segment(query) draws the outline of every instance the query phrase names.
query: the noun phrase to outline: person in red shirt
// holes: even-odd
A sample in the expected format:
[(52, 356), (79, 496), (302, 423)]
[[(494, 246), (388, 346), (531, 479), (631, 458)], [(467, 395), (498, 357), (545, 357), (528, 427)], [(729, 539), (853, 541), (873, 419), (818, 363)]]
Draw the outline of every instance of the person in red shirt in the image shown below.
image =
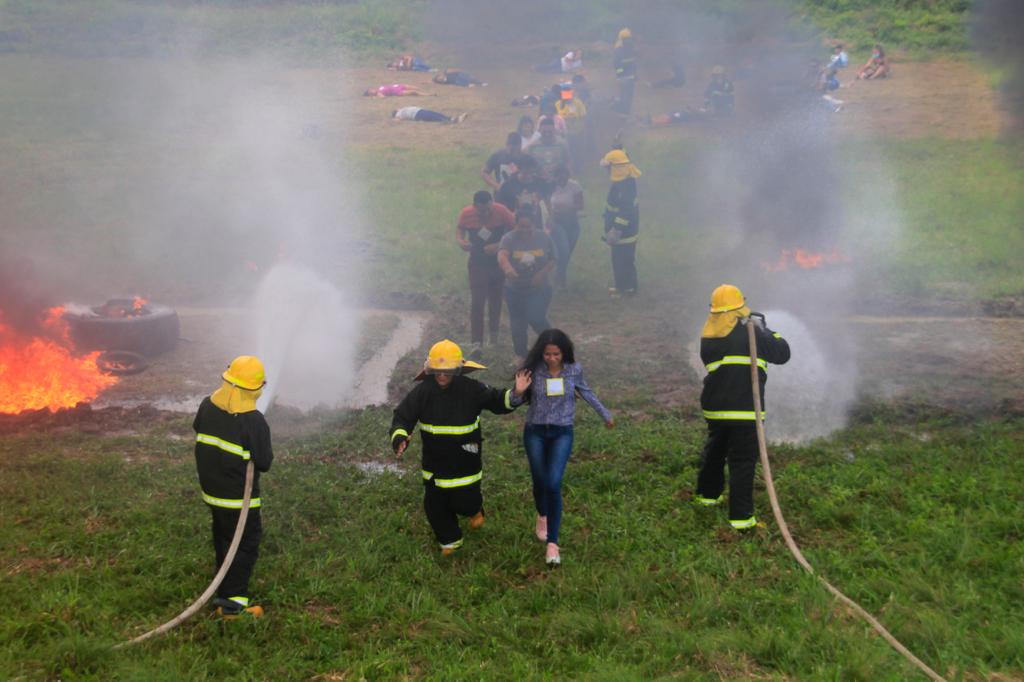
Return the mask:
[(459, 215), (456, 230), (456, 240), (460, 247), (469, 254), (468, 271), (471, 296), (470, 324), (473, 348), (469, 354), (470, 359), (480, 355), (484, 337), (484, 310), (486, 305), (489, 310), (489, 340), (492, 345), (497, 343), (502, 306), (504, 275), (497, 261), (498, 246), (502, 237), (514, 228), (515, 222), (514, 215), (504, 206), (493, 201), (492, 196), (488, 191), (482, 190), (475, 193), (472, 205), (463, 208)]

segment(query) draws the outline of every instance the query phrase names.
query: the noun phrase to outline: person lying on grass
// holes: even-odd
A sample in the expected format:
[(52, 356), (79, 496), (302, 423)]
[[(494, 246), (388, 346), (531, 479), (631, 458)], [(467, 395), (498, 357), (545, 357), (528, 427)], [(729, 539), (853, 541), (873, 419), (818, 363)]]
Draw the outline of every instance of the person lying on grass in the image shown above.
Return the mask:
[(391, 448), (400, 457), (408, 447), (412, 431), (419, 422), (422, 442), (422, 476), (424, 488), (424, 511), (444, 556), (449, 556), (464, 544), (458, 516), (470, 517), (470, 528), (479, 529), (485, 520), (481, 485), (482, 473), (482, 433), (480, 416), (483, 409), (498, 414), (512, 413), (520, 403), (531, 382), (530, 372), (524, 370), (516, 373), (514, 389), (496, 389), (464, 375), (487, 367), (464, 358), (460, 346), (446, 339), (432, 345), (423, 369), (416, 378), (420, 383), (409, 392), (394, 411), (390, 432)]
[(411, 85), (397, 83), (381, 85), (375, 88), (370, 88), (363, 92), (364, 96), (373, 97), (390, 97), (413, 96), (436, 96), (438, 93), (428, 93), (417, 88)]
[(420, 107), (410, 106), (392, 111), (392, 119), (396, 121), (403, 121), (405, 120), (427, 122), (436, 122), (452, 124), (462, 123), (468, 115), (466, 112), (453, 117), (434, 111)]
[(420, 58), (410, 54), (404, 54), (387, 64), (386, 68), (390, 70), (406, 71), (427, 72), (434, 70)]
[(462, 71), (445, 69), (443, 72), (434, 76), (433, 81), (438, 84), (451, 85), (462, 87), (473, 87), (477, 86), (486, 87), (487, 83), (483, 82), (467, 73)]

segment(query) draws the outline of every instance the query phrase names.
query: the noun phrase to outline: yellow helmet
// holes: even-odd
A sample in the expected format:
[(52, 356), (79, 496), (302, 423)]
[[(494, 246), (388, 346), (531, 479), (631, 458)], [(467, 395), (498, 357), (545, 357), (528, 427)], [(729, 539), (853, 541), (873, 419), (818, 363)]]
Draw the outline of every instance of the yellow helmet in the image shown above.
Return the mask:
[(745, 306), (745, 299), (740, 289), (733, 285), (727, 284), (723, 284), (716, 288), (711, 294), (710, 307), (710, 313), (718, 313), (731, 311), (740, 309)]
[(430, 350), (422, 372), (415, 379), (420, 380), (430, 373), (440, 372), (451, 373), (463, 373), (478, 369), (487, 369), (484, 365), (464, 359), (461, 348), (451, 340), (446, 339), (434, 344)]
[(263, 364), (257, 357), (244, 355), (235, 358), (231, 363), (226, 371), (222, 374), (222, 378), (234, 386), (247, 390), (253, 391), (262, 388), (265, 383), (265, 373)]

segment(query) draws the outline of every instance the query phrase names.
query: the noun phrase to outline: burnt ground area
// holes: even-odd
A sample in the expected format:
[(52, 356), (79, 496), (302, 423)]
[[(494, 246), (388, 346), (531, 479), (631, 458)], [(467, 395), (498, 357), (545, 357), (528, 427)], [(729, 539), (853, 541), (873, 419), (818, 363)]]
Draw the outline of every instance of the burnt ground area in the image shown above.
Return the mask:
[[(854, 420), (870, 419), (879, 411), (965, 418), (1024, 415), (1024, 318), (906, 317), (854, 317), (848, 325), (857, 354), (845, 361), (856, 364), (858, 397), (852, 408)], [(643, 294), (632, 302), (602, 300), (583, 306), (556, 300), (549, 315), (554, 324), (572, 330), (578, 355), (586, 364), (588, 377), (619, 415), (642, 421), (653, 417), (651, 411), (675, 413), (681, 419), (698, 419), (701, 375), (692, 362), (704, 311), (688, 310)], [(71, 410), (0, 415), (0, 434), (28, 432), (77, 432), (89, 434), (128, 435), (163, 428), (183, 438), (191, 437), (187, 417), (200, 397), (216, 387), (223, 358), (215, 343), (218, 316), (194, 313), (183, 315), (183, 329), (197, 337), (157, 360), (144, 374), (124, 377), (93, 408), (85, 404)], [(461, 315), (453, 324), (436, 316), (425, 326), (419, 347), (397, 362), (385, 403), (392, 404), (408, 390), (431, 342), (447, 334), (459, 338)], [(304, 435), (338, 422), (347, 410), (324, 408), (305, 413), (285, 407), (270, 412), (271, 426), (283, 437)], [(476, 376), (495, 385), (509, 382), (513, 371), (506, 322), (502, 324), (503, 344), (485, 350), (484, 362), (490, 368)], [(359, 356), (363, 362), (373, 354), (365, 349)]]

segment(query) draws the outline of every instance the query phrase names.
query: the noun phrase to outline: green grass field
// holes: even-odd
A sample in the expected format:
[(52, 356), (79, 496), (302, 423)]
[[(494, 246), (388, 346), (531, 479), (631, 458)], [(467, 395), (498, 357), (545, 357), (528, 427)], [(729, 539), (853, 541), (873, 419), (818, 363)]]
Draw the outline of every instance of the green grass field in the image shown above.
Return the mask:
[[(264, 480), (266, 536), (253, 587), (270, 614), (263, 622), (224, 624), (201, 614), (168, 636), (130, 651), (112, 652), (108, 646), (168, 619), (202, 589), (212, 569), (205, 508), (198, 502), (186, 418), (159, 430), (116, 436), (55, 435), (6, 437), (0, 443), (3, 549), (0, 673), (7, 679), (363, 679), (703, 678), (904, 679), (914, 674), (880, 639), (835, 604), (789, 557), (773, 525), (753, 537), (738, 540), (725, 526), (724, 511), (699, 509), (690, 502), (702, 426), (649, 406), (645, 419), (622, 419), (616, 431), (605, 431), (590, 413), (578, 423), (577, 449), (567, 477), (562, 569), (550, 572), (541, 565), (542, 547), (533, 537), (529, 476), (519, 441), (517, 418), (487, 418), (486, 523), (451, 560), (439, 557), (422, 514), (415, 445), (398, 473), (363, 470), (354, 463), (387, 460), (381, 448), (389, 411), (374, 408), (328, 424), (323, 435), (277, 443), (278, 460)], [(778, 488), (796, 537), (817, 569), (880, 617), (911, 649), (952, 680), (1024, 675), (1020, 572), (1024, 565), (1020, 539), (1021, 420), (957, 421), (867, 421), (823, 443), (775, 451)], [(759, 515), (770, 518), (763, 491), (758, 491)]]
[[(269, 612), (261, 623), (223, 623), (202, 614), (167, 636), (127, 652), (109, 648), (177, 614), (206, 584), (213, 570), (206, 512), (197, 496), (189, 417), (135, 418), (103, 431), (93, 425), (0, 435), (0, 679), (65, 680), (296, 679), (912, 679), (915, 673), (862, 623), (843, 611), (785, 552), (760, 485), (754, 495), (766, 529), (742, 539), (728, 530), (723, 511), (699, 510), (690, 501), (703, 433), (694, 406), (699, 388), (676, 323), (695, 314), (655, 300), (626, 310), (606, 300), (607, 253), (596, 237), (606, 184), (595, 174), (587, 178), (587, 219), (573, 266), (573, 310), (556, 300), (556, 311), (588, 340), (590, 380), (617, 413), (618, 427), (608, 432), (584, 407), (567, 480), (562, 569), (548, 572), (533, 534), (529, 475), (520, 443), (520, 417), (485, 417), (487, 523), (452, 560), (439, 558), (421, 508), (417, 444), (395, 471), (385, 469), (388, 408), (318, 415), (319, 427), (276, 440), (277, 462), (264, 480), (266, 538), (252, 588)], [(977, 419), (955, 412), (875, 401), (859, 405), (853, 425), (825, 440), (773, 450), (779, 496), (798, 541), (819, 571), (874, 613), (919, 656), (951, 679), (1024, 679), (1022, 500), (1024, 419), (1006, 414)], [(50, 62), (46, 78), (24, 68), (23, 56), (0, 57), (0, 160), (3, 243), (69, 263), (62, 284), (95, 272), (94, 286), (135, 281), (173, 300), (246, 293), (222, 288), (223, 263), (238, 263), (237, 241), (208, 239), (208, 225), (149, 212), (150, 199), (206, 196), (201, 183), (233, 176), (190, 175), (190, 159), (202, 157), (211, 130), (193, 137), (173, 127), (138, 127), (153, 105), (140, 96), (129, 111), (105, 106), (102, 97), (121, 76), (143, 83), (147, 69), (105, 72), (92, 62)], [(899, 197), (893, 225), (855, 218), (842, 248), (858, 258), (859, 290), (866, 296), (974, 303), (1024, 294), (1020, 216), (1024, 211), (1019, 143), (918, 139), (884, 141), (886, 195)], [(474, 175), (489, 150), (472, 145), (433, 149), (352, 147), (331, 130), (321, 143), (341, 172), (357, 168), (369, 244), (362, 278), (369, 289), (427, 293), (440, 307), (430, 332), (446, 333), (464, 322), (442, 321), (449, 306), (463, 311), (464, 255), (452, 246), (452, 220), (480, 184)], [(684, 275), (707, 263), (719, 225), (694, 209), (700, 166), (689, 163), (715, 142), (643, 137), (629, 147), (643, 171), (644, 240), (639, 259), (646, 289), (692, 294), (703, 309), (705, 292)], [(842, 188), (835, 205), (856, 216), (880, 152), (854, 139), (836, 140)], [(375, 320), (358, 352), (364, 358), (397, 321), (386, 315)], [(502, 383), (509, 349), (488, 350), (486, 380)], [(402, 362), (394, 385), (405, 388), (422, 348)], [(25, 16), (32, 3), (0, 4)], [(152, 235), (148, 250), (137, 248), (140, 230)]]

